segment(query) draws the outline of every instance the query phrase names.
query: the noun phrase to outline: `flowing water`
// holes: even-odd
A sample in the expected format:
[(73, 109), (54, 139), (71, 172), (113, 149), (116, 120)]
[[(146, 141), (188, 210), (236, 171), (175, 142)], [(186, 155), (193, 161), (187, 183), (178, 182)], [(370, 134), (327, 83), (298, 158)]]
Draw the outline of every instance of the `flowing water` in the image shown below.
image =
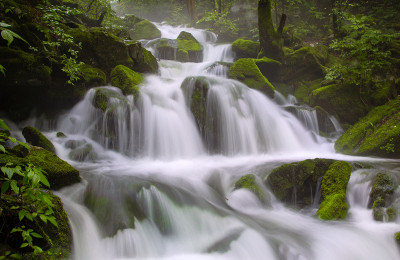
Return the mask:
[[(70, 219), (74, 238), (73, 259), (163, 259), (174, 260), (239, 259), (243, 260), (270, 259), (400, 259), (400, 254), (394, 239), (394, 233), (400, 230), (400, 221), (384, 223), (374, 221), (367, 205), (371, 182), (380, 169), (358, 170), (352, 174), (347, 195), (350, 206), (349, 218), (344, 221), (321, 221), (315, 217), (316, 208), (299, 211), (287, 207), (276, 200), (264, 183), (271, 170), (281, 164), (311, 158), (330, 158), (372, 163), (391, 170), (395, 174), (399, 173), (399, 162), (393, 161), (351, 157), (335, 154), (332, 141), (319, 136), (319, 128), (315, 113), (310, 108), (291, 113), (286, 107), (294, 104), (294, 99), (278, 95), (273, 101), (262, 94), (226, 77), (227, 67), (215, 62), (233, 62), (233, 56), (229, 44), (218, 45), (214, 34), (194, 29), (158, 25), (164, 38), (175, 39), (183, 29), (193, 34), (204, 46), (204, 61), (200, 63), (182, 63), (171, 60), (160, 60), (159, 75), (147, 75), (138, 97), (124, 97), (118, 89), (111, 87), (91, 89), (84, 99), (58, 121), (56, 130), (65, 132), (68, 138), (57, 138), (55, 132), (48, 132), (48, 136), (55, 144), (58, 155), (79, 169), (84, 180), (57, 193), (62, 199)], [(196, 80), (200, 75), (208, 85), (207, 100), (204, 113), (213, 130), (201, 129), (190, 108)], [(242, 176), (250, 173), (255, 174), (257, 182), (266, 196), (262, 202), (252, 193), (244, 189), (234, 190), (234, 183)], [(92, 104), (98, 89), (112, 94), (105, 112), (95, 108)], [(333, 121), (331, 137), (342, 130)], [(73, 150), (82, 149), (78, 156), (74, 156)], [(148, 47), (155, 55), (156, 50)]]

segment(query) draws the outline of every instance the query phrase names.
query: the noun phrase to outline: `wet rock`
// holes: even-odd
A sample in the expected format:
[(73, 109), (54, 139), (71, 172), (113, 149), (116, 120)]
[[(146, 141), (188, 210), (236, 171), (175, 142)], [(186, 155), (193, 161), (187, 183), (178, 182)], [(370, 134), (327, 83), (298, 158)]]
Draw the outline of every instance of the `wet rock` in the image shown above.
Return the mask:
[(256, 42), (250, 40), (240, 39), (236, 39), (232, 44), (232, 50), (235, 54), (235, 59), (248, 58), (257, 58), (258, 52), (259, 52), (260, 44)]
[(22, 131), (22, 133), (27, 142), (35, 146), (41, 147), (53, 153), (57, 153), (56, 152), (55, 148), (51, 141), (44, 136), (38, 129), (28, 126), (29, 127), (25, 127)]
[(251, 174), (248, 174), (243, 176), (235, 183), (234, 187), (235, 191), (237, 189), (247, 189), (251, 191), (253, 193), (262, 201), (264, 200), (264, 195), (262, 191), (256, 182), (255, 175)]
[(139, 91), (139, 84), (141, 84), (143, 79), (142, 75), (122, 65), (117, 65), (111, 72), (111, 85), (117, 87), (122, 90), (123, 94), (126, 95), (134, 95), (134, 97), (136, 97)]

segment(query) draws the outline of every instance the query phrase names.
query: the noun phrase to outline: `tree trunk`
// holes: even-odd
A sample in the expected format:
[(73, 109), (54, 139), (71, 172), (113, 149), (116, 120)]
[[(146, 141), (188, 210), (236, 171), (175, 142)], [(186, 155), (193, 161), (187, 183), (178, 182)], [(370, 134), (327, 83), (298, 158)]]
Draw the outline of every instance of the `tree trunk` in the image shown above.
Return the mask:
[(218, 13), (221, 14), (222, 12), (222, 0), (219, 0), (218, 3)]
[[(272, 19), (271, 11), (271, 0), (258, 0), (258, 22), (259, 34), (260, 48), (259, 57), (266, 57), (274, 59), (281, 61), (283, 59), (282, 42), (283, 44), (282, 35), (275, 31)], [(286, 20), (286, 15), (282, 15), (283, 21)], [(283, 31), (284, 21), (281, 30)]]
[(195, 6), (194, 0), (186, 0), (187, 4), (188, 12), (190, 20), (192, 26), (194, 26), (198, 19), (196, 11)]

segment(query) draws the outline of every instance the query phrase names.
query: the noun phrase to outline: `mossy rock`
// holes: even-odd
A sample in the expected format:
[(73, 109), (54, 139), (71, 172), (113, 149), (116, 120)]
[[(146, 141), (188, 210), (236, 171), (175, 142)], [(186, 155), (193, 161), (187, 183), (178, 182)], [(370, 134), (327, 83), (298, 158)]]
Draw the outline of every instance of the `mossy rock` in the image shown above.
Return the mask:
[[(277, 168), (273, 169), (267, 179), (267, 183), (276, 198), (287, 204), (301, 208), (307, 206), (311, 206), (314, 202), (317, 190), (325, 173), (334, 161), (330, 159), (322, 159), (316, 158), (288, 164), (285, 164)], [(319, 202), (319, 198), (317, 198), (317, 202)]]
[(10, 154), (0, 154), (0, 166), (4, 166), (8, 163), (12, 163), (13, 165), (26, 164), (32, 164), (43, 169), (44, 170), (50, 184), (51, 189), (55, 190), (80, 182), (80, 178), (79, 171), (74, 168), (69, 164), (58, 157), (53, 153), (46, 150), (42, 148), (33, 146), (30, 150), (28, 155), (24, 157), (20, 157)]
[(400, 232), (396, 232), (394, 236), (396, 241), (399, 246), (400, 246)]
[(68, 30), (69, 35), (73, 36), (75, 42), (82, 42), (82, 49), (78, 55), (79, 60), (93, 67), (99, 68), (108, 73), (117, 65), (123, 65), (133, 69), (135, 63), (129, 55), (128, 48), (122, 40), (115, 36), (100, 28), (92, 28), (89, 30), (84, 30), (80, 28)]
[(56, 152), (55, 148), (51, 141), (44, 136), (39, 130), (33, 127), (28, 126), (28, 127), (23, 128), (22, 133), (27, 142), (35, 146), (41, 147), (53, 153), (57, 153)]
[(280, 72), (280, 71), (282, 64), (278, 61), (264, 57), (265, 58), (259, 59), (255, 59), (254, 61), (257, 66), (263, 75), (270, 81), (275, 81), (279, 80)]
[(257, 58), (260, 46), (259, 42), (255, 42), (250, 40), (240, 39), (236, 39), (232, 44), (232, 50), (235, 54), (235, 59), (248, 58)]
[(282, 66), (282, 77), (281, 79), (285, 82), (298, 82), (304, 80), (313, 80), (325, 77), (325, 65), (327, 64), (329, 57), (328, 51), (328, 47), (320, 45), (315, 47), (307, 46), (303, 47), (293, 52), (286, 53)]
[(310, 98), (311, 96), (313, 91), (321, 87), (323, 85), (321, 85), (324, 79), (320, 78), (312, 81), (305, 81), (299, 82), (296, 87), (294, 94), (299, 103), (311, 105)]
[(139, 85), (142, 83), (143, 79), (142, 75), (122, 65), (117, 65), (111, 72), (111, 85), (112, 85), (121, 89), (124, 95), (130, 95), (132, 94), (135, 98), (139, 91)]
[[(49, 222), (45, 223), (37, 217), (32, 221), (30, 221), (25, 218), (20, 223), (17, 210), (11, 208), (20, 204), (13, 196), (3, 194), (0, 200), (1, 216), (3, 221), (2, 230), (0, 237), (0, 243), (9, 247), (12, 252), (22, 254), (23, 259), (66, 259), (71, 256), (72, 242), (72, 233), (69, 225), (69, 221), (60, 198), (50, 193), (50, 198), (53, 205), (54, 216), (57, 223), (56, 227)], [(28, 248), (19, 248), (22, 243), (20, 232), (11, 233), (12, 229), (23, 224), (26, 229), (33, 229), (36, 233), (40, 234), (43, 238), (33, 238), (34, 244), (42, 248), (44, 252), (37, 255), (33, 255)]]
[[(193, 35), (187, 32), (183, 31), (182, 31), (177, 38), (178, 49), (177, 50), (177, 60), (183, 62), (189, 61), (190, 62), (202, 62), (203, 58), (203, 46), (197, 41)], [(187, 55), (185, 54), (187, 51)], [(187, 57), (188, 59), (185, 58)]]
[(328, 170), (325, 174), (322, 180), (321, 189), (322, 201), (318, 210), (317, 214), (321, 219), (328, 220), (344, 219), (347, 215), (348, 206), (346, 200), (346, 191), (352, 170), (352, 166), (348, 162), (342, 161), (337, 161), (330, 165)]
[(178, 43), (176, 39), (168, 39), (162, 38), (160, 39), (155, 41), (152, 45), (156, 50), (156, 54), (157, 58), (161, 59), (172, 60), (176, 60), (177, 57)]
[(350, 128), (336, 141), (335, 146), (336, 151), (342, 153), (354, 155), (369, 155), (396, 158), (400, 158), (400, 97), (382, 106), (377, 107), (370, 111), (368, 115), (359, 120), (355, 125)]
[(142, 47), (142, 46), (140, 42), (136, 42), (128, 44), (128, 49), (130, 57), (134, 60), (134, 65), (133, 69), (138, 72), (143, 73), (156, 73), (158, 70), (158, 64), (157, 60), (150, 51), (149, 51)]
[(82, 63), (78, 65), (79, 75), (80, 73), (80, 79), (77, 84), (81, 84), (82, 85), (87, 89), (93, 87), (102, 86), (106, 85), (106, 76), (104, 72), (101, 69), (93, 67), (87, 64)]
[(77, 148), (72, 150), (68, 155), (68, 157), (72, 160), (81, 162), (89, 160), (96, 160), (98, 157), (97, 153), (93, 150), (93, 146), (90, 144), (86, 143), (85, 145), (78, 147)]
[(253, 193), (262, 201), (264, 200), (264, 195), (262, 191), (256, 182), (255, 175), (253, 174), (248, 174), (243, 176), (235, 183), (234, 187), (235, 191), (237, 189), (247, 189), (251, 191)]
[(56, 135), (56, 137), (61, 138), (66, 138), (67, 136), (62, 132), (57, 132)]
[[(94, 94), (94, 97), (92, 101), (92, 105), (96, 108), (100, 109), (104, 112), (108, 109), (112, 108), (113, 103), (108, 101), (112, 98), (118, 100), (118, 102), (116, 103), (127, 105), (128, 101), (126, 97), (117, 92), (107, 88), (97, 88)], [(74, 149), (77, 147), (68, 147)]]
[(254, 59), (249, 58), (243, 58), (245, 59), (240, 59), (233, 64), (230, 68), (228, 72), (228, 76), (233, 79), (241, 81), (249, 87), (260, 91), (272, 98), (274, 97), (274, 88), (267, 78), (265, 78), (257, 66)]
[(125, 14), (123, 18), (123, 22), (124, 21), (126, 26), (128, 27), (132, 27), (136, 24), (144, 20), (143, 18), (138, 17), (133, 14)]
[(337, 116), (342, 123), (346, 123), (351, 124), (355, 123), (360, 117), (365, 116), (368, 112), (369, 108), (365, 105), (361, 99), (358, 89), (353, 87), (340, 84), (331, 84), (333, 85), (324, 86), (313, 90), (310, 99), (310, 106), (319, 106), (326, 110), (329, 113)]
[(135, 40), (140, 40), (145, 39), (150, 40), (154, 39), (159, 38), (161, 37), (161, 33), (160, 31), (154, 24), (147, 20), (143, 19), (143, 20), (135, 24), (134, 25), (133, 30), (132, 28), (129, 32), (130, 39)]

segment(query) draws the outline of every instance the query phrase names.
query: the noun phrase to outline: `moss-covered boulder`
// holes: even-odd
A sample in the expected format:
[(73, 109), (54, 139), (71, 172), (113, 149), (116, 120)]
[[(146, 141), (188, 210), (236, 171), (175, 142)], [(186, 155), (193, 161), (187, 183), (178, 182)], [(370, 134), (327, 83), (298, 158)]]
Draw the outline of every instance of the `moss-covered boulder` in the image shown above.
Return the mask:
[(78, 65), (78, 67), (80, 79), (76, 84), (84, 85), (82, 86), (86, 89), (89, 89), (90, 87), (103, 86), (107, 84), (106, 75), (101, 69), (93, 67), (87, 64), (83, 63), (82, 63)]
[(322, 180), (321, 189), (322, 201), (318, 210), (317, 214), (321, 219), (328, 220), (342, 219), (346, 218), (347, 214), (348, 206), (346, 200), (346, 191), (352, 170), (352, 166), (347, 162), (342, 161), (338, 161), (333, 163), (325, 174)]
[(9, 154), (0, 154), (0, 166), (4, 166), (8, 163), (12, 163), (13, 165), (26, 164), (32, 164), (43, 169), (44, 170), (50, 184), (51, 189), (57, 190), (63, 187), (71, 185), (80, 182), (80, 178), (79, 171), (72, 167), (71, 165), (57, 157), (57, 155), (42, 148), (33, 146), (30, 150), (28, 154), (20, 153), (18, 157), (11, 153)]
[(287, 53), (284, 58), (282, 69), (282, 75), (281, 79), (285, 82), (298, 82), (302, 80), (314, 80), (319, 78), (323, 78), (325, 74), (325, 67), (329, 61), (329, 56), (328, 47), (321, 45), (314, 46), (316, 47), (306, 46), (301, 48), (293, 52)]
[(176, 59), (179, 61), (184, 62), (202, 62), (203, 58), (203, 46), (197, 41), (193, 35), (187, 32), (183, 31), (182, 31), (177, 38), (177, 45), (178, 43), (177, 55)]
[(319, 106), (326, 110), (329, 113), (336, 116), (343, 123), (353, 124), (361, 117), (367, 114), (369, 108), (365, 105), (361, 99), (358, 89), (348, 86), (340, 84), (331, 84), (333, 85), (324, 86), (313, 90), (310, 99), (310, 106)]
[(147, 20), (144, 19), (139, 22), (133, 25), (133, 27), (129, 32), (130, 39), (135, 40), (147, 39), (148, 40), (159, 38), (161, 37), (161, 33), (158, 29), (154, 24)]
[[(34, 218), (33, 221), (28, 220), (25, 218), (20, 223), (18, 214), (19, 210), (14, 208), (16, 206), (21, 206), (19, 201), (11, 195), (3, 194), (0, 200), (2, 231), (0, 234), (0, 242), (2, 245), (1, 253), (5, 244), (11, 252), (19, 253), (23, 255), (22, 259), (66, 259), (71, 256), (72, 242), (72, 233), (69, 225), (69, 221), (60, 198), (50, 193), (50, 199), (53, 205), (53, 215), (57, 223), (57, 227), (49, 222), (45, 223), (38, 217)], [(29, 249), (30, 248), (22, 248), (19, 246), (23, 243), (20, 232), (12, 232), (12, 229), (21, 225), (25, 226), (25, 229), (31, 229), (42, 236), (42, 238), (33, 237), (34, 244), (40, 247), (44, 252), (40, 254), (33, 255)]]
[(400, 158), (400, 97), (382, 106), (377, 107), (370, 111), (368, 115), (359, 120), (355, 125), (350, 128), (336, 141), (335, 146), (336, 151), (342, 153), (354, 155), (370, 155), (386, 157)]
[(400, 246), (400, 232), (396, 232), (395, 235), (395, 239), (398, 245)]
[(249, 190), (253, 193), (262, 201), (264, 200), (264, 195), (262, 191), (256, 182), (255, 175), (251, 174), (248, 174), (243, 176), (238, 180), (237, 180), (234, 186), (234, 189), (245, 189)]
[(176, 39), (169, 39), (161, 38), (163, 39), (156, 40), (152, 45), (156, 50), (156, 57), (160, 59), (172, 60), (176, 60), (177, 58), (177, 54), (178, 44)]
[(157, 60), (150, 51), (149, 51), (142, 47), (142, 46), (140, 42), (136, 42), (128, 44), (128, 49), (130, 57), (134, 60), (134, 65), (133, 69), (138, 72), (143, 73), (156, 73), (158, 70), (158, 64)]
[(253, 59), (247, 58), (243, 58), (245, 59), (240, 59), (233, 64), (230, 68), (228, 72), (228, 76), (233, 79), (240, 81), (247, 85), (249, 87), (260, 91), (264, 93), (270, 97), (274, 97), (274, 88), (267, 78), (263, 76), (263, 75)]
[(375, 178), (373, 182), (371, 191), (369, 197), (368, 207), (373, 209), (373, 216), (375, 220), (380, 221), (394, 221), (397, 216), (397, 212), (396, 208), (392, 204), (394, 200), (394, 193), (398, 186), (396, 179), (388, 172), (380, 172)]
[(111, 72), (111, 85), (120, 88), (125, 95), (131, 95), (131, 94), (135, 96), (138, 94), (139, 90), (139, 86), (142, 82), (143, 81), (143, 77), (141, 74), (134, 71), (125, 66), (121, 65), (117, 65)]
[(97, 153), (93, 150), (93, 146), (90, 144), (87, 143), (83, 145), (76, 148), (69, 152), (68, 156), (71, 160), (83, 162), (84, 161), (92, 160), (96, 160), (98, 157)]
[(275, 81), (279, 80), (281, 66), (282, 64), (278, 61), (264, 57), (265, 58), (259, 59), (255, 59), (254, 61), (257, 66), (261, 72), (267, 79), (271, 81)]
[(73, 36), (75, 42), (82, 42), (82, 48), (79, 52), (78, 59), (91, 66), (99, 68), (108, 73), (117, 65), (123, 65), (133, 69), (134, 63), (132, 59), (129, 55), (128, 48), (124, 42), (116, 36), (111, 34), (100, 28), (92, 28), (88, 30), (80, 28), (76, 28), (68, 31), (69, 34)]
[(235, 59), (248, 58), (257, 58), (258, 52), (259, 52), (260, 44), (256, 42), (250, 40), (240, 39), (236, 39), (232, 44), (232, 50), (235, 54)]
[(35, 146), (41, 147), (53, 153), (57, 153), (56, 152), (55, 148), (51, 141), (44, 136), (39, 130), (33, 127), (28, 126), (28, 127), (23, 128), (22, 133), (27, 142)]
[(319, 203), (320, 198), (316, 198), (316, 193), (319, 188), (322, 178), (334, 160), (317, 158), (312, 160), (310, 159), (304, 161), (286, 164), (274, 169), (267, 178), (267, 184), (277, 199), (287, 204), (301, 208), (307, 206), (311, 206), (317, 199), (316, 203)]

